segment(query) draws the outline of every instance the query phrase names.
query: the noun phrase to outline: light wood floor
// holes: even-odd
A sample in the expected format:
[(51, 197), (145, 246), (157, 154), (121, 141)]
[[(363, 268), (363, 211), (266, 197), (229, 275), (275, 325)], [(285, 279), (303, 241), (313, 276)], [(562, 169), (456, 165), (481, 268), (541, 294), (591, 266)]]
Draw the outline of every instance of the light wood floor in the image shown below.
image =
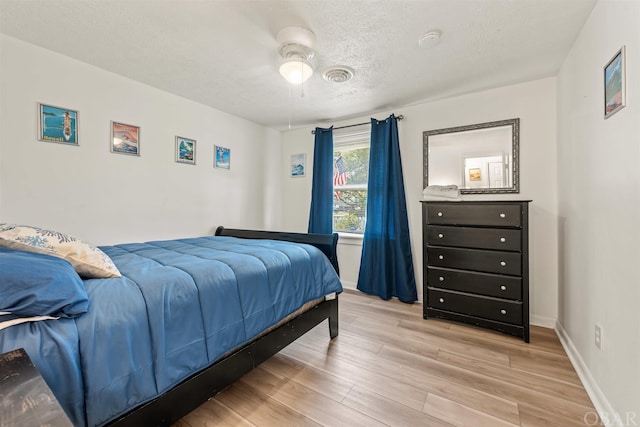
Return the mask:
[(175, 427), (226, 426), (447, 426), (499, 427), (504, 426), (553, 426), (562, 427), (595, 425), (595, 410), (553, 330), (532, 326), (530, 343), (504, 335), (442, 321), (422, 319), (422, 305), (409, 305), (345, 291), (340, 297), (340, 332), (336, 340), (330, 341), (326, 321), (178, 422)]

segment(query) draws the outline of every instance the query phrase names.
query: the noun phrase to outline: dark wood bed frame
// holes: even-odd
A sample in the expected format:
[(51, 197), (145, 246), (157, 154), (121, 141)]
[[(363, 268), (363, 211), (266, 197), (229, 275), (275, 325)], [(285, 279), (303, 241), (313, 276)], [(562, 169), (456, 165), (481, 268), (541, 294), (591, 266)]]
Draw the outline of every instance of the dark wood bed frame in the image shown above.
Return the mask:
[[(333, 299), (322, 302), (268, 333), (255, 340), (250, 342), (206, 368), (193, 375), (158, 397), (138, 407), (109, 423), (108, 426), (169, 426), (190, 412), (234, 382), (326, 319), (328, 319), (331, 340), (338, 335), (338, 295)], [(319, 249), (326, 255), (337, 272), (339, 272), (336, 250), (338, 238), (336, 233), (331, 235), (228, 229), (219, 226), (215, 232), (215, 236), (230, 236), (244, 238), (280, 240), (313, 245)]]

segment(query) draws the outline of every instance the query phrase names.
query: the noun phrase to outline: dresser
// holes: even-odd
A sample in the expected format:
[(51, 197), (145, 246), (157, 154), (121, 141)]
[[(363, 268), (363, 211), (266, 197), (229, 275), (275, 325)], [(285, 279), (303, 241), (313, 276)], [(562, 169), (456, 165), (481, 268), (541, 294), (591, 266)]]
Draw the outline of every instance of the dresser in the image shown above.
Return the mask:
[(424, 302), (423, 317), (446, 319), (495, 330), (520, 337), (529, 343), (529, 267), (528, 244), (528, 201), (482, 201), (442, 202), (423, 201), (423, 290)]

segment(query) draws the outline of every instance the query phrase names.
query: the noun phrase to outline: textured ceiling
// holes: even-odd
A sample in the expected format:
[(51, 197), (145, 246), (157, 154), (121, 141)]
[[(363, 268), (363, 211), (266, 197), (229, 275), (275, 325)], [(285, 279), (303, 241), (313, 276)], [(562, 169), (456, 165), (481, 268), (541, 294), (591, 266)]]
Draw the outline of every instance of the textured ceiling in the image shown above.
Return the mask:
[[(292, 126), (325, 123), (416, 103), (555, 75), (597, 0), (183, 0), (0, 0), (0, 32), (266, 126), (282, 129)], [(304, 85), (304, 97), (300, 96), (300, 86), (290, 88), (277, 71), (279, 55), (275, 36), (280, 29), (291, 25), (304, 26), (316, 33), (315, 73)], [(346, 65), (356, 70), (354, 79), (345, 83), (328, 83), (321, 78), (322, 70), (334, 65)], [(418, 46), (418, 37), (433, 29), (443, 32), (439, 44), (427, 48)]]

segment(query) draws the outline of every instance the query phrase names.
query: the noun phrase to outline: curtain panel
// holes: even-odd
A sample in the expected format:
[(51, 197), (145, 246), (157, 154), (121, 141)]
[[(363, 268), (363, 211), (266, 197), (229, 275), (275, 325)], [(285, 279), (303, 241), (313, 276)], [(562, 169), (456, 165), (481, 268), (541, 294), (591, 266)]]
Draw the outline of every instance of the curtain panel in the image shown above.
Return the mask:
[(315, 132), (312, 185), (312, 192), (310, 212), (308, 228), (308, 233), (314, 233), (329, 234), (333, 233), (333, 127), (326, 129), (316, 127)]
[(397, 119), (393, 114), (383, 122), (371, 118), (371, 140), (368, 185), (367, 216), (357, 288), (368, 294), (376, 295), (385, 300), (395, 297), (404, 302), (411, 303), (417, 300), (416, 286), (410, 242), (404, 186), (397, 125)]

